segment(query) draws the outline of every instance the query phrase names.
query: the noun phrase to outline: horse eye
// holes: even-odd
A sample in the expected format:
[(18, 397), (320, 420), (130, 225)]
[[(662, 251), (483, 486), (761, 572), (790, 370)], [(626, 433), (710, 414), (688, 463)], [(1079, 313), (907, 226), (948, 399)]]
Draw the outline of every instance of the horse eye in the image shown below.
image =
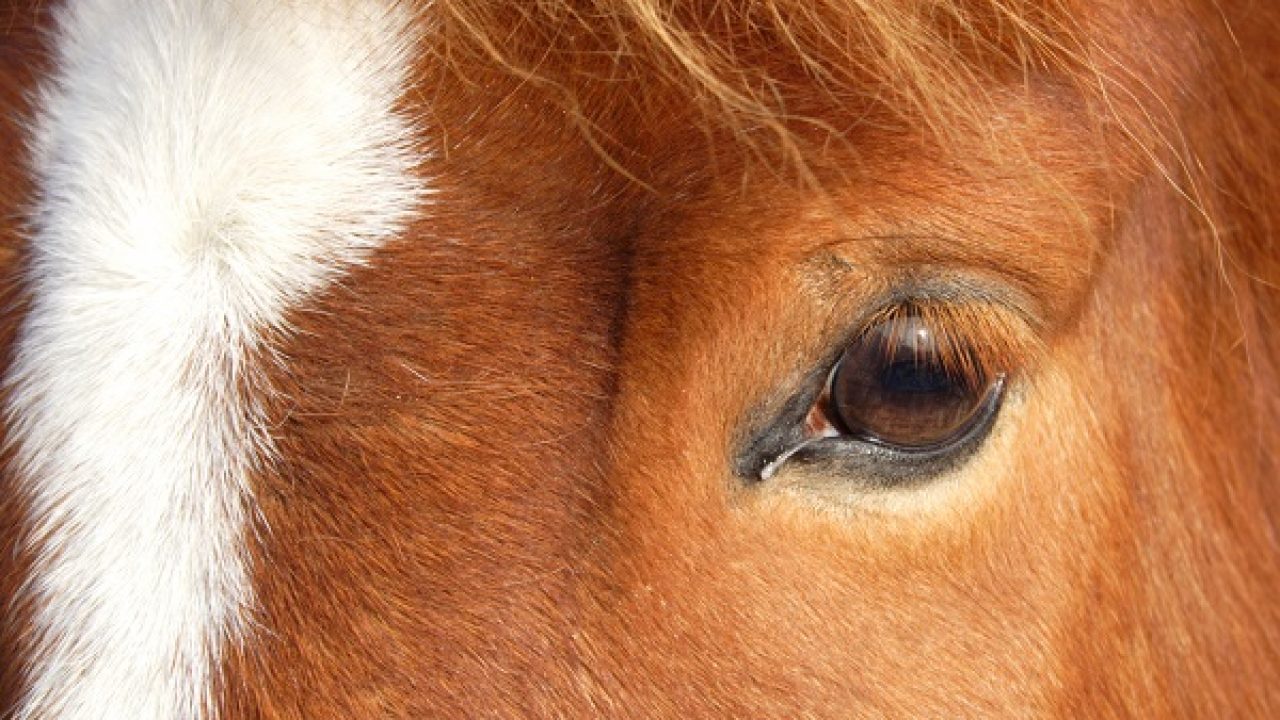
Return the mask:
[(937, 330), (918, 314), (909, 313), (881, 321), (854, 340), (842, 355), (831, 376), (826, 394), (826, 411), (831, 425), (842, 435), (906, 451), (942, 450), (971, 434), (967, 432), (994, 414), (1003, 385), (1002, 377), (987, 377), (968, 349), (944, 342)]
[(859, 477), (886, 487), (936, 475), (976, 451), (993, 426), (1005, 396), (1005, 375), (998, 371), (1013, 355), (989, 319), (951, 307), (922, 307), (909, 304), (888, 309), (845, 348), (834, 366), (828, 370), (826, 384), (796, 396), (741, 454), (740, 474), (767, 482), (786, 464), (823, 465), (846, 477)]

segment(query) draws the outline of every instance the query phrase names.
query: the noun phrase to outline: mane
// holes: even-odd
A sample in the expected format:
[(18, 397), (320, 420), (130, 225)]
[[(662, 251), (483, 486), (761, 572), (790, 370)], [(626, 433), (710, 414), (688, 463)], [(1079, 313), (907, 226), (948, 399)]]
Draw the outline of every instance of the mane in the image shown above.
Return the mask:
[[(1189, 252), (1200, 254), (1218, 307), (1234, 312), (1256, 381), (1273, 388), (1280, 382), (1270, 359), (1280, 356), (1280, 333), (1266, 331), (1280, 318), (1280, 254), (1275, 245), (1280, 223), (1271, 207), (1280, 191), (1280, 135), (1273, 120), (1280, 112), (1280, 88), (1274, 80), (1277, 69), (1256, 66), (1280, 30), (1280, 13), (1257, 12), (1250, 27), (1232, 27), (1212, 1), (1179, 0), (1159, 11), (1192, 18), (1202, 34), (1198, 39), (1148, 38), (1167, 52), (1138, 55), (1127, 49), (1125, 14), (1105, 3), (1016, 0), (765, 0), (753, 3), (680, 3), (667, 0), (560, 0), (531, 3), (442, 0), (433, 6), (437, 59), (462, 78), (485, 66), (548, 92), (612, 166), (629, 175), (636, 138), (618, 136), (610, 117), (652, 118), (679, 106), (714, 143), (730, 138), (751, 155), (796, 168), (809, 181), (808, 163), (826, 147), (845, 144), (863, 126), (913, 134), (945, 152), (963, 146), (982, 162), (992, 157), (1024, 164), (1028, 181), (1053, 185), (1055, 168), (1042, 167), (990, 127), (1007, 93), (1037, 94), (1084, 108), (1105, 151), (1099, 171), (1120, 174), (1152, 172), (1179, 198)], [(1149, 88), (1152, 75), (1188, 78), (1181, 97), (1159, 97)], [(833, 108), (853, 121), (838, 127), (825, 118)]]
[[(610, 3), (573, 1), (503, 4), (466, 0), (445, 0), (435, 5), (445, 56), (455, 67), (466, 68), (482, 57), (527, 80), (550, 87), (590, 126), (595, 125), (587, 97), (599, 93), (602, 87), (628, 85), (628, 111), (647, 112), (653, 96), (666, 93), (693, 107), (706, 132), (728, 131), (754, 150), (781, 150), (795, 160), (805, 152), (802, 128), (822, 129), (821, 143), (844, 136), (851, 128), (830, 126), (820, 117), (828, 107), (855, 108), (863, 122), (920, 129), (946, 143), (970, 135), (990, 119), (990, 97), (983, 89), (1052, 78), (1086, 86), (1094, 84), (1077, 7), (1063, 0), (1045, 3), (956, 0), (913, 2), (771, 0), (739, 5), (631, 0)], [(647, 87), (636, 93), (633, 81), (641, 79)]]

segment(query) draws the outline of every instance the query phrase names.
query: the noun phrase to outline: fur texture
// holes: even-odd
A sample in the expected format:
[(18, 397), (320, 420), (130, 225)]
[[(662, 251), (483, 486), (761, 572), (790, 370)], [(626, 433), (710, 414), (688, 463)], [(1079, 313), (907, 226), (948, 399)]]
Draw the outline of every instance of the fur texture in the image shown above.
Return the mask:
[[(0, 521), (41, 530), (25, 557), (0, 533), (0, 596), (12, 597), (12, 577), (33, 578), (0, 632), (0, 696), (10, 658), (34, 659), (28, 715), (145, 714), (134, 697), (163, 697), (172, 716), (209, 699), (223, 718), (777, 718), (1280, 717), (1280, 490), (1275, 449), (1280, 437), (1280, 125), (1280, 4), (1255, 0), (766, 0), (712, 3), (665, 0), (439, 0), (427, 6), (403, 108), (430, 123), (415, 147), (434, 202), (401, 226), (383, 193), (411, 199), (411, 183), (336, 172), (353, 196), (319, 203), (312, 170), (339, 168), (354, 155), (333, 150), (379, 125), (353, 122), (335, 137), (305, 135), (324, 114), (238, 99), (258, 84), (222, 81), (233, 67), (310, 98), (304, 68), (343, 53), (343, 42), (302, 42), (282, 30), (321, 11), (248, 0), (189, 11), (89, 4), (63, 23), (55, 84), (45, 93), (35, 183), (43, 194), (26, 255), (28, 301), (0, 322), (17, 458), (0, 452)], [(809, 392), (865, 323), (926, 302), (933, 328), (1007, 379), (1008, 395), (981, 445), (936, 466), (850, 451), (841, 463), (789, 457), (763, 482), (740, 473), (762, 431), (802, 420)], [(183, 39), (161, 55), (209, 81), (138, 82), (139, 19), (225, 40), (226, 53)], [(196, 177), (203, 203), (156, 202), (172, 217), (225, 218), (137, 236), (94, 228), (143, 216), (127, 198), (182, 197)], [(177, 103), (70, 147), (69, 118), (115, 118), (151, 89)], [(181, 690), (90, 691), (169, 662), (189, 662)], [(174, 580), (132, 606), (124, 601), (139, 567), (196, 577), (195, 591)], [(154, 126), (197, 138), (225, 135), (222, 153), (144, 142)], [(355, 32), (357, 67), (383, 67), (379, 32)], [(274, 122), (305, 162), (248, 138)], [(94, 248), (168, 236), (129, 263)], [(289, 60), (233, 63), (248, 36)], [(295, 232), (270, 232), (282, 215), (326, 219)], [(177, 161), (188, 171), (140, 185), (156, 166)], [(261, 248), (304, 247), (269, 267)], [(102, 671), (72, 679), (64, 658)], [(334, 263), (364, 259), (331, 283)], [(120, 649), (141, 629), (151, 647)], [(22, 317), (15, 360), (7, 332)], [(190, 634), (155, 640), (190, 619)]]
[(411, 43), (405, 18), (377, 2), (294, 3), (89, 0), (69, 5), (56, 22), (53, 76), (39, 94), (32, 167), (40, 193), (30, 226), (29, 305), (8, 376), (10, 430), (22, 492), (28, 495), (35, 571), (18, 598), (34, 610), (34, 628), (19, 718), (191, 718), (206, 712), (223, 644), (244, 637), (253, 595), (246, 576), (247, 471), (271, 460), (270, 441), (258, 407), (260, 368), (286, 311), (400, 229), (422, 195), (411, 172), (410, 125), (393, 110), (404, 87)]

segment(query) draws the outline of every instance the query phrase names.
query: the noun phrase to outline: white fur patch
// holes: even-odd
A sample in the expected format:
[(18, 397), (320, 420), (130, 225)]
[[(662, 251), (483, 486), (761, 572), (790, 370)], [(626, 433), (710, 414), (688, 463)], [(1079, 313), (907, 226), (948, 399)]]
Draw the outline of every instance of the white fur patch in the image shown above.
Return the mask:
[(23, 592), (36, 613), (37, 644), (17, 718), (195, 718), (212, 714), (211, 691), (224, 643), (242, 638), (252, 595), (246, 566), (247, 473), (270, 459), (269, 437), (253, 398), (265, 390), (253, 365), (288, 310), (405, 226), (425, 192), (413, 177), (412, 126), (393, 108), (406, 87), (412, 45), (406, 17), (375, 0), (269, 1), (247, 0), (74, 0), (62, 14), (55, 36), (55, 74), (41, 94), (34, 143), (34, 174), (40, 194), (33, 222), (30, 313), (19, 333), (8, 412), (23, 489), (33, 506), (37, 565)]

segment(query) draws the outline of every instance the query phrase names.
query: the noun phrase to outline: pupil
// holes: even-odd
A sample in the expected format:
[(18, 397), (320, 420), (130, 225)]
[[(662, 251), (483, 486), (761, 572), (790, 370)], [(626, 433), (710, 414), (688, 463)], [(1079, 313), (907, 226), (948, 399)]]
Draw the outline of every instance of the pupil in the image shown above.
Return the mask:
[(883, 390), (889, 393), (914, 395), (939, 394), (951, 390), (953, 386), (952, 380), (942, 368), (930, 363), (919, 363), (912, 361), (892, 363), (883, 369), (880, 379), (880, 385)]

